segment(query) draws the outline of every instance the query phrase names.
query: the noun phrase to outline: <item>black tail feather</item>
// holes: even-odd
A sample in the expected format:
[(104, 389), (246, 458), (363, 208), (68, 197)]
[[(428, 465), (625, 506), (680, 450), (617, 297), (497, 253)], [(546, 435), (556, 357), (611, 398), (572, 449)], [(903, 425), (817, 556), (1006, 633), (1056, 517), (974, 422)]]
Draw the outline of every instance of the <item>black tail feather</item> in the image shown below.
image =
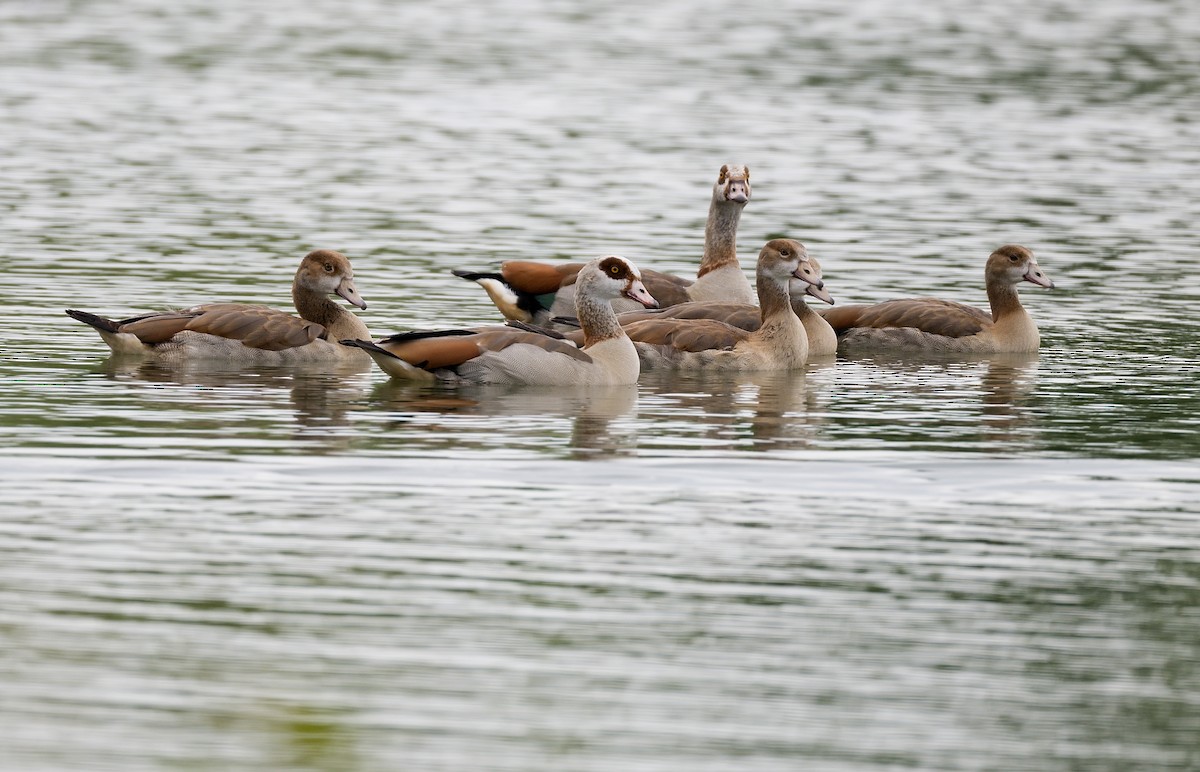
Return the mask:
[(369, 352), (381, 353), (394, 358), (400, 358), (378, 345), (373, 341), (358, 339), (344, 339), (339, 341), (342, 345), (359, 348)]
[(492, 272), (478, 272), (461, 269), (451, 269), (452, 274), (468, 281), (477, 281), (483, 279), (492, 279), (504, 282), (503, 278), (500, 273)]
[(560, 340), (565, 339), (566, 336), (560, 332), (546, 328), (516, 320), (508, 320), (504, 323), (510, 327), (524, 331), (542, 335)]
[(88, 312), (71, 309), (66, 309), (66, 314), (75, 319), (91, 326), (101, 331), (113, 333), (118, 332), (120, 323)]
[(448, 330), (425, 331), (413, 331), (395, 334), (382, 339), (380, 342), (403, 342), (438, 337), (457, 336), (474, 335), (477, 331), (465, 329), (446, 329)]

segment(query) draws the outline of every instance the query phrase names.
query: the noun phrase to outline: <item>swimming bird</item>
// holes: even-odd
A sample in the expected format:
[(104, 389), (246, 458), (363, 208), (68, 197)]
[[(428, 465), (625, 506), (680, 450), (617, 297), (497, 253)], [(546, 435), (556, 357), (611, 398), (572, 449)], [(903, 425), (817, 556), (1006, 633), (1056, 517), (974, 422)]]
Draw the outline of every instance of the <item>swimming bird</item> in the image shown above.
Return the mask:
[[(642, 271), (642, 278), (648, 290), (663, 307), (692, 300), (720, 300), (754, 303), (754, 293), (738, 261), (736, 250), (736, 236), (742, 210), (751, 197), (749, 170), (744, 165), (723, 165), (713, 189), (706, 227), (704, 251), (696, 280), (651, 270)], [(533, 261), (514, 260), (502, 263), (498, 273), (455, 269), (454, 275), (480, 284), (506, 318), (540, 325), (548, 325), (553, 317), (574, 315), (574, 284), (582, 263), (552, 264)], [(618, 298), (613, 307), (619, 312), (640, 308), (632, 301)]]
[(809, 354), (807, 333), (793, 309), (788, 287), (792, 280), (809, 283), (823, 293), (823, 282), (816, 276), (803, 245), (791, 239), (776, 239), (767, 243), (760, 252), (756, 269), (760, 322), (758, 328), (751, 332), (714, 319), (651, 318), (628, 323), (623, 327), (634, 343), (644, 368), (738, 371), (793, 369), (805, 365)]
[(1017, 288), (1023, 281), (1053, 289), (1054, 284), (1041, 269), (1031, 251), (1020, 245), (1010, 244), (999, 247), (987, 259), (984, 273), (990, 313), (968, 305), (932, 298), (898, 299), (870, 305), (849, 305), (825, 311), (823, 315), (839, 336), (839, 351), (925, 351), (991, 353), (1024, 353), (1037, 351), (1040, 343), (1039, 329), (1019, 300)]
[(384, 372), (396, 379), (431, 382), (581, 386), (627, 385), (635, 383), (640, 372), (637, 351), (616, 320), (611, 302), (622, 297), (651, 308), (657, 304), (644, 285), (638, 269), (631, 261), (619, 256), (607, 256), (588, 262), (579, 272), (575, 295), (576, 313), (582, 326), (582, 348), (555, 336), (502, 326), (403, 333), (376, 341), (357, 339), (341, 341), (346, 346), (365, 350)]
[(344, 337), (369, 337), (365, 323), (327, 297), (333, 293), (362, 310), (367, 305), (356, 289), (350, 260), (341, 253), (324, 249), (310, 252), (302, 260), (293, 280), (292, 297), (298, 316), (269, 307), (237, 303), (209, 303), (173, 311), (151, 313), (116, 321), (88, 312), (70, 309), (65, 313), (95, 328), (116, 355), (154, 356), (164, 361), (207, 359), (267, 364), (335, 361), (361, 357), (361, 353), (336, 344)]
[[(747, 331), (757, 330), (762, 322), (761, 309), (755, 304), (715, 301), (690, 301), (661, 309), (628, 311), (617, 315), (622, 326), (645, 319), (705, 319), (716, 320)], [(803, 300), (808, 295), (832, 305), (834, 301), (825, 289), (820, 264), (815, 258), (808, 257), (807, 262), (812, 270), (808, 278), (815, 278), (817, 283), (795, 280), (790, 285), (790, 304), (806, 330), (809, 360), (819, 357), (831, 357), (837, 353), (837, 336), (830, 324)], [(569, 318), (559, 318), (569, 326), (574, 326)]]

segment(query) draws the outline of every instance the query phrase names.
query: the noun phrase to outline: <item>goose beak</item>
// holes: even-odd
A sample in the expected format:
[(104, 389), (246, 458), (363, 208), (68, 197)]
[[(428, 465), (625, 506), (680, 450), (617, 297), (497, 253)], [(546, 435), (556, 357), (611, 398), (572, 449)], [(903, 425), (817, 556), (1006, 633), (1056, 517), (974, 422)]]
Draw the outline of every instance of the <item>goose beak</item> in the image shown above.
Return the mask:
[(810, 262), (802, 260), (796, 270), (792, 273), (792, 277), (800, 282), (804, 287), (804, 294), (810, 295), (828, 304), (833, 305), (834, 301), (830, 294), (824, 289), (824, 283)]
[(358, 293), (352, 278), (345, 276), (339, 283), (335, 291), (336, 294), (360, 309), (366, 310), (367, 304)]
[(639, 303), (647, 308), (659, 308), (659, 303), (650, 294), (640, 280), (633, 280), (629, 284), (623, 294), (627, 297)]
[(748, 202), (749, 198), (749, 190), (745, 180), (732, 180), (727, 184), (725, 197), (727, 201), (740, 204), (744, 204)]
[(1027, 281), (1043, 287), (1052, 289), (1056, 286), (1045, 274), (1036, 263), (1032, 263), (1027, 271), (1022, 278)]
[(830, 305), (834, 305), (835, 301), (824, 287), (823, 280), (815, 284), (808, 284), (806, 288), (806, 294), (814, 297), (821, 301)]

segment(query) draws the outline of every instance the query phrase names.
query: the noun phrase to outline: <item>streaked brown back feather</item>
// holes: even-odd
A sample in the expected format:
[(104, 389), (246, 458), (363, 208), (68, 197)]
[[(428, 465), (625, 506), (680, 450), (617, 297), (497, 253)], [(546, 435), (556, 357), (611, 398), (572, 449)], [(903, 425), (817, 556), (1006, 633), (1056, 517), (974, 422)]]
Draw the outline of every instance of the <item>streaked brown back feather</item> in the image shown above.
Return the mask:
[(144, 316), (121, 324), (118, 329), (119, 332), (133, 334), (144, 343), (152, 345), (164, 342), (185, 329), (191, 320), (196, 317), (197, 313), (180, 313), (169, 312)]
[(741, 303), (706, 301), (688, 301), (659, 310), (655, 309), (625, 312), (618, 315), (619, 322), (623, 325), (644, 319), (709, 319), (721, 321), (732, 326), (749, 331), (757, 330), (761, 325), (761, 311), (757, 306)]
[(856, 327), (885, 328), (911, 327), (933, 334), (956, 338), (974, 335), (992, 324), (991, 315), (980, 309), (958, 303), (931, 298), (918, 298), (887, 301), (872, 305), (850, 305), (825, 310), (822, 315), (838, 333)]
[(327, 331), (324, 326), (276, 309), (242, 304), (223, 303), (200, 306), (197, 310), (201, 312), (187, 323), (186, 329), (239, 341), (251, 348), (275, 351), (306, 345), (325, 336)]
[(749, 332), (716, 320), (702, 319), (690, 320), (668, 319), (647, 319), (624, 326), (627, 333), (634, 341), (657, 345), (668, 345), (680, 351), (696, 352), (709, 350), (730, 349), (750, 336)]

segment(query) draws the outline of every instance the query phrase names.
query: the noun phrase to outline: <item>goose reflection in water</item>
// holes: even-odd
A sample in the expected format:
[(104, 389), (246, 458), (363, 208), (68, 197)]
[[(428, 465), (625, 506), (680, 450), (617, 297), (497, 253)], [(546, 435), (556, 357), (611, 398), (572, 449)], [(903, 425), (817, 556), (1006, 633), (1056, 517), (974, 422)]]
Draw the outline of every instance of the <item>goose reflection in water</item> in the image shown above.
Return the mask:
[(641, 383), (646, 393), (640, 411), (642, 417), (659, 423), (686, 418), (687, 422), (670, 432), (657, 432), (655, 436), (641, 439), (642, 449), (690, 447), (700, 450), (729, 451), (791, 450), (811, 447), (819, 440), (824, 419), (816, 407), (820, 390), (813, 385), (834, 365), (830, 363), (809, 364), (804, 370), (751, 372), (731, 374), (707, 373), (656, 373), (644, 375)]
[(980, 378), (984, 438), (990, 441), (1009, 443), (1019, 440), (1028, 440), (1030, 433), (1036, 432), (1036, 418), (1027, 406), (1035, 390), (1038, 352), (1026, 353), (996, 354), (985, 356), (986, 367)]
[[(452, 390), (389, 381), (376, 385), (370, 401), (379, 407), (398, 412), (389, 425), (407, 437), (421, 424), (421, 441), (424, 446), (468, 449), (493, 449), (500, 445), (513, 446), (531, 441), (545, 450), (558, 450), (563, 421), (570, 421), (569, 457), (585, 458), (633, 455), (637, 451), (638, 439), (633, 420), (638, 402), (638, 386), (586, 387), (526, 387), (494, 386), (462, 387)], [(427, 423), (430, 414), (446, 417), (445, 422)], [(474, 418), (486, 419), (486, 425), (480, 425)]]
[(1028, 404), (1036, 390), (1037, 352), (1000, 354), (928, 352), (918, 354), (894, 352), (838, 360), (830, 405), (836, 439), (859, 438), (855, 445), (885, 442), (900, 437), (923, 447), (955, 449), (998, 449), (1028, 442), (1037, 429), (1037, 416)]
[[(300, 428), (299, 436), (311, 439), (319, 434), (332, 450), (347, 444), (349, 439), (327, 431), (331, 427), (350, 426), (350, 411), (366, 396), (372, 366), (369, 360), (340, 362), (315, 369), (310, 366), (268, 366), (248, 367), (242, 363), (231, 363), (227, 366), (209, 361), (198, 363), (184, 361), (172, 363), (148, 359), (135, 360), (113, 357), (101, 363), (98, 370), (114, 380), (143, 382), (151, 385), (189, 387), (186, 393), (189, 407), (214, 412), (224, 408), (243, 409), (246, 402), (258, 403), (264, 408), (286, 408), (276, 397), (286, 392), (293, 417)], [(213, 393), (202, 402), (197, 403), (194, 394), (197, 389)], [(278, 424), (273, 419), (263, 422), (263, 432), (268, 432)]]

